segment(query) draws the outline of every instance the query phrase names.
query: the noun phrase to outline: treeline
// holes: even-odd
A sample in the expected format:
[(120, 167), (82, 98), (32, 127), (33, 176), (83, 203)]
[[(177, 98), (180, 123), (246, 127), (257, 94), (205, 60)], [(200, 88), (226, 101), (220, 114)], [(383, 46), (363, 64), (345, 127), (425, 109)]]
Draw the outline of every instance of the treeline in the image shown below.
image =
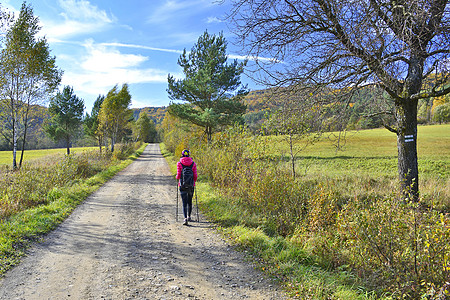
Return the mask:
[[(379, 128), (385, 125), (393, 122), (393, 107), (387, 104), (386, 96), (380, 88), (370, 86), (354, 91), (350, 96), (346, 95), (343, 97), (349, 97), (340, 103), (330, 104), (325, 108), (326, 114), (324, 121), (327, 131), (370, 129)], [(272, 112), (280, 108), (279, 102), (277, 106), (280, 89), (261, 90), (251, 91), (244, 100), (247, 106), (247, 111), (244, 116), (246, 125), (254, 132), (261, 130), (264, 122)], [(447, 95), (435, 98), (420, 99), (418, 103), (418, 110), (417, 119), (419, 124), (440, 124), (450, 122), (450, 97), (447, 93)], [(336, 116), (340, 117), (340, 123), (335, 122)]]
[[(50, 115), (48, 111), (48, 107), (37, 105), (30, 108), (30, 121), (27, 134), (27, 140), (25, 144), (25, 150), (41, 149), (64, 148), (66, 146), (64, 141), (56, 141), (53, 139), (45, 132), (44, 127), (45, 121), (50, 119)], [(144, 108), (131, 108), (133, 118), (131, 122), (138, 120), (141, 113), (143, 112), (148, 116), (149, 120), (153, 122), (150, 126), (152, 131), (148, 134), (141, 134), (141, 140), (145, 138), (148, 142), (157, 142), (159, 138), (156, 131), (157, 126), (161, 124), (167, 109), (166, 107), (148, 107)], [(84, 132), (83, 126), (79, 126), (79, 133), (75, 138), (71, 144), (74, 147), (80, 147), (97, 146), (97, 141)], [(11, 130), (9, 130), (3, 120), (0, 125), (1, 129), (0, 132), (1, 136), (0, 141), (0, 151), (7, 151), (12, 150), (11, 137)], [(22, 137), (18, 139), (18, 149), (22, 151), (23, 139)], [(131, 136), (125, 137), (125, 140), (132, 140), (132, 129), (127, 133)], [(0, 111), (0, 115), (4, 114)]]
[[(348, 121), (345, 125), (347, 129), (370, 129), (383, 127), (384, 122), (388, 119), (392, 119), (392, 115), (375, 113), (380, 108), (372, 106), (374, 97), (378, 97), (378, 91), (374, 91), (373, 88), (365, 88), (352, 98), (348, 104), (330, 107), (327, 113), (332, 117), (336, 115), (336, 111), (341, 112), (345, 105), (345, 116)], [(243, 102), (247, 105), (247, 111), (244, 115), (244, 121), (247, 127), (255, 132), (260, 131), (270, 112), (276, 110), (278, 106), (270, 89), (252, 91), (246, 96)], [(50, 118), (47, 107), (36, 105), (30, 108), (30, 121), (25, 149), (44, 149), (65, 147), (64, 141), (55, 141), (44, 132), (43, 125), (44, 121)], [(450, 122), (450, 100), (448, 95), (443, 97), (420, 100), (418, 106), (418, 122), (421, 124), (430, 124)], [(138, 120), (141, 113), (145, 113), (154, 124), (157, 131), (161, 130), (161, 125), (169, 107), (164, 106), (162, 107), (155, 107), (135, 108), (131, 109), (134, 121)], [(2, 124), (0, 133), (3, 137), (0, 141), (0, 151), (8, 150), (12, 150), (10, 131), (5, 130), (5, 124)], [(96, 146), (96, 141), (89, 135), (79, 134), (73, 142), (74, 147)], [(151, 141), (157, 141), (159, 137), (159, 133), (152, 132), (154, 137)], [(331, 131), (336, 130), (338, 126), (333, 125), (327, 128)], [(22, 140), (23, 139), (19, 138), (18, 149), (21, 150)], [(125, 139), (131, 140), (132, 130), (127, 133), (131, 136)], [(82, 127), (80, 132), (83, 133)]]

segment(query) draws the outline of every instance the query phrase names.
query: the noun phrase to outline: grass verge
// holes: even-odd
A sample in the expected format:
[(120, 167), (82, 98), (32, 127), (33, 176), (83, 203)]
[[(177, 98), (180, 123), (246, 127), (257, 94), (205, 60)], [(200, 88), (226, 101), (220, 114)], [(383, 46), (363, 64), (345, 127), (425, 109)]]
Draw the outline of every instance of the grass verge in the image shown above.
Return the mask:
[[(230, 199), (223, 196), (200, 177), (196, 187), (200, 209), (208, 218), (216, 223), (218, 231), (228, 240), (250, 256), (256, 263), (259, 269), (269, 276), (278, 280), (285, 288), (291, 297), (301, 299), (377, 299), (375, 295), (365, 290), (356, 277), (344, 268), (332, 272), (320, 258), (310, 253), (309, 249), (304, 249), (293, 240), (276, 235), (266, 235), (267, 230), (258, 224), (258, 217), (251, 212), (247, 211)], [(165, 146), (161, 143), (161, 150), (168, 163), (173, 174), (176, 172), (176, 165), (177, 159), (166, 150)]]
[(6, 219), (0, 221), (0, 276), (19, 262), (21, 257), (25, 254), (28, 247), (35, 241), (39, 241), (43, 235), (49, 232), (55, 228), (69, 216), (71, 212), (93, 192), (117, 173), (133, 162), (136, 158), (142, 154), (146, 145), (145, 143), (133, 154), (128, 159), (121, 161), (117, 164), (110, 167), (106, 170), (84, 180), (77, 180), (74, 184), (51, 191), (54, 199), (51, 203), (20, 212)]

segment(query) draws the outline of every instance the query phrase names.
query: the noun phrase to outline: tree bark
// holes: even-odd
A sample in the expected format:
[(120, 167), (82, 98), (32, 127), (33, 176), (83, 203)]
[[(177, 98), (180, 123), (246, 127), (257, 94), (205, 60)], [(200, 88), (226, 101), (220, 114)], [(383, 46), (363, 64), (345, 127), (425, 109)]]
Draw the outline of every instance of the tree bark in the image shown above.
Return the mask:
[(291, 132), (289, 135), (289, 142), (290, 150), (292, 169), (293, 179), (295, 180), (296, 175), (295, 170), (295, 157), (293, 147), (293, 140)]
[(416, 201), (418, 200), (419, 192), (418, 162), (417, 153), (417, 101), (409, 100), (396, 104), (395, 111), (395, 115), (398, 127), (397, 134), (398, 160), (398, 172), (403, 194), (409, 199)]
[(98, 144), (100, 153), (102, 153), (102, 142), (103, 140), (99, 135), (98, 140)]
[(13, 154), (13, 170), (16, 170), (17, 168), (17, 163), (16, 159), (17, 151), (17, 135), (16, 124), (16, 120), (13, 119)]
[(111, 153), (115, 152), (114, 151), (115, 141), (115, 136), (112, 136), (111, 139)]

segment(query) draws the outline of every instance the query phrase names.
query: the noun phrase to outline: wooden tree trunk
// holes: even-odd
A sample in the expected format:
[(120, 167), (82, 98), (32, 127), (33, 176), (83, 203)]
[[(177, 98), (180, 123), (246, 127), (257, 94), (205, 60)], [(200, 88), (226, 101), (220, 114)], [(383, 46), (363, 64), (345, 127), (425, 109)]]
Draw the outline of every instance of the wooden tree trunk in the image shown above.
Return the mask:
[(396, 113), (395, 115), (398, 127), (397, 134), (398, 160), (398, 172), (402, 191), (407, 198), (416, 201), (418, 200), (419, 192), (418, 160), (417, 153), (417, 101), (405, 101), (396, 104)]
[(293, 140), (291, 132), (289, 135), (289, 143), (290, 149), (291, 163), (293, 179), (295, 180), (296, 176), (295, 167), (295, 158), (293, 146), (294, 141)]
[(212, 127), (206, 127), (206, 130), (207, 140), (208, 143), (209, 145), (212, 139)]

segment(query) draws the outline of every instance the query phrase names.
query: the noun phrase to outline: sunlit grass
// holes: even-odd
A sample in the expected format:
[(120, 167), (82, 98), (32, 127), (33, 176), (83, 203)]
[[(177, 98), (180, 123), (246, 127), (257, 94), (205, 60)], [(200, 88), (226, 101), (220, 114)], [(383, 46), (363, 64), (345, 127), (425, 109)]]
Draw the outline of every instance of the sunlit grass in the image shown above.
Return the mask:
[[(26, 162), (37, 159), (42, 158), (46, 156), (58, 154), (63, 155), (67, 153), (67, 148), (56, 148), (54, 149), (27, 150), (24, 151), (24, 162)], [(12, 165), (13, 153), (12, 151), (0, 151), (0, 165)], [(79, 147), (75, 148), (71, 148), (71, 153), (75, 153), (83, 151), (88, 150), (96, 149), (98, 147)], [(22, 152), (18, 150), (16, 158), (17, 162), (19, 161), (21, 153)]]
[[(324, 133), (320, 141), (308, 147), (300, 153), (300, 157), (338, 157), (342, 156), (349, 157), (397, 157), (397, 138), (395, 134), (385, 129), (379, 129), (351, 131), (341, 135), (342, 139), (340, 144), (341, 148), (337, 151), (336, 143), (339, 133)], [(445, 125), (418, 126), (418, 159), (450, 159), (450, 124), (443, 124)], [(286, 144), (281, 137), (269, 137), (267, 143), (272, 145), (268, 148), (271, 152), (282, 153), (287, 153), (288, 149)]]
[[(371, 129), (373, 130), (353, 131), (347, 132), (341, 142), (342, 148), (338, 150), (333, 144), (336, 140), (337, 133), (330, 134), (326, 133), (322, 136), (321, 140), (301, 151), (296, 158), (296, 171), (298, 176), (313, 178), (330, 178), (342, 183), (342, 192), (349, 195), (355, 194), (355, 190), (366, 185), (365, 183), (375, 182), (371, 188), (377, 188), (385, 192), (387, 186), (394, 190), (398, 185), (398, 161), (396, 135), (385, 129)], [(450, 206), (448, 196), (450, 192), (450, 124), (443, 125), (418, 126), (418, 152), (419, 184), (422, 194), (429, 199), (436, 198), (439, 206)], [(283, 156), (288, 168), (288, 144), (280, 137), (266, 137), (267, 153), (276, 157)]]

